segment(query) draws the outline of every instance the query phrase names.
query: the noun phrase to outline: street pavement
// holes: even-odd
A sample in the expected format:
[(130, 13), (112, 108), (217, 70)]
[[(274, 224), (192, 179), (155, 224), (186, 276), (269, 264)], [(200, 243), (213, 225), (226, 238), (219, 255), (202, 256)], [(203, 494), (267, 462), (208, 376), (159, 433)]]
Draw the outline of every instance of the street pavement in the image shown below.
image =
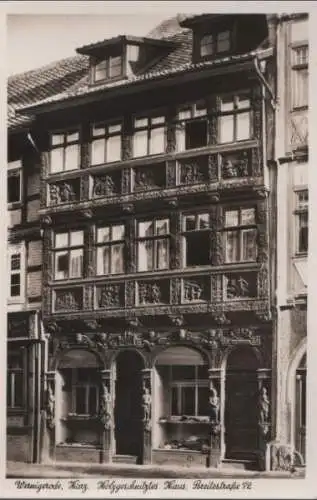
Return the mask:
[(285, 472), (262, 472), (223, 468), (219, 469), (206, 468), (170, 467), (147, 465), (102, 464), (66, 463), (61, 462), (48, 464), (28, 464), (20, 462), (7, 462), (6, 478), (84, 478), (88, 479), (99, 478), (109, 478), (120, 477), (127, 478), (132, 477), (145, 478), (161, 478), (206, 479), (213, 478), (242, 479), (247, 478), (252, 479), (275, 478), (292, 478), (297, 479), (306, 477), (304, 470), (298, 470), (293, 473)]

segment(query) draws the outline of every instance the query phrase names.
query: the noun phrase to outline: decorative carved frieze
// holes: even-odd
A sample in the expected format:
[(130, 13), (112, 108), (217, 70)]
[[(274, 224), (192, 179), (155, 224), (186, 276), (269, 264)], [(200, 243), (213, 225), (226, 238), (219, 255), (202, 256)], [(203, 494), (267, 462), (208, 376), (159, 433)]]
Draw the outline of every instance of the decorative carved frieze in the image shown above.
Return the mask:
[(129, 168), (123, 168), (121, 174), (121, 190), (122, 194), (127, 194), (131, 192), (131, 169)]
[(80, 181), (77, 177), (77, 179), (70, 179), (66, 181), (62, 181), (54, 183), (49, 183), (49, 201), (50, 205), (58, 205), (64, 203), (72, 203), (80, 200)]
[(167, 188), (170, 188), (176, 186), (176, 161), (174, 160), (170, 160), (166, 162), (166, 184)]
[(200, 157), (196, 157), (191, 159), (185, 160), (180, 160), (179, 165), (180, 172), (179, 173), (180, 179), (180, 184), (193, 184), (206, 182), (208, 179), (208, 156), (204, 156)]
[(128, 307), (133, 307), (135, 304), (135, 282), (130, 280), (129, 280), (125, 282), (125, 306)]
[(186, 302), (204, 301), (208, 301), (210, 296), (210, 289), (209, 282), (208, 278), (203, 276), (195, 277), (190, 277), (183, 280), (183, 301)]
[(262, 156), (260, 146), (258, 147), (252, 148), (252, 176), (255, 177), (259, 177), (263, 176)]
[(250, 298), (255, 298), (257, 295), (257, 273), (247, 272), (243, 273), (228, 273), (224, 275), (224, 294), (226, 300), (232, 300)]
[(89, 175), (82, 175), (80, 179), (80, 200), (81, 200), (85, 201), (89, 199), (89, 190), (90, 180)]
[(106, 284), (97, 288), (97, 308), (105, 308), (122, 307), (124, 304), (124, 284)]
[(83, 292), (81, 288), (76, 288), (72, 289), (65, 289), (55, 290), (55, 297), (54, 310), (55, 312), (68, 311), (77, 311), (82, 310), (83, 298)]
[(143, 167), (136, 167), (133, 172), (133, 191), (145, 191), (147, 190), (164, 188), (166, 185), (166, 168), (165, 163), (162, 163)]
[(93, 286), (91, 285), (85, 285), (83, 289), (83, 309), (86, 310), (92, 310), (93, 308)]
[(219, 158), (217, 154), (213, 154), (215, 155), (209, 155), (208, 160), (208, 172), (209, 182), (217, 182), (219, 179)]
[(221, 157), (221, 175), (223, 179), (231, 179), (245, 177), (251, 175), (251, 164), (250, 151), (239, 151), (234, 153), (222, 154)]
[(173, 210), (170, 215), (171, 236), (170, 237), (170, 264), (172, 269), (177, 269), (181, 268), (182, 263), (181, 242), (181, 213), (175, 210)]
[(169, 287), (170, 283), (169, 280), (160, 280), (156, 281), (140, 281), (137, 283), (138, 293), (138, 305), (152, 304), (156, 304), (169, 303), (170, 298)]
[(100, 176), (95, 176), (93, 179), (93, 184), (92, 197), (99, 197), (112, 196), (120, 194), (121, 186), (121, 171), (116, 171), (114, 172), (109, 172)]
[(176, 304), (180, 303), (181, 299), (181, 279), (179, 278), (172, 278), (171, 281), (171, 304)]
[(211, 228), (212, 228), (210, 235), (211, 241), (211, 258), (212, 264), (217, 266), (223, 264), (224, 258), (224, 250), (223, 235), (222, 231), (224, 222), (223, 219), (222, 207), (217, 204), (213, 204), (210, 209)]

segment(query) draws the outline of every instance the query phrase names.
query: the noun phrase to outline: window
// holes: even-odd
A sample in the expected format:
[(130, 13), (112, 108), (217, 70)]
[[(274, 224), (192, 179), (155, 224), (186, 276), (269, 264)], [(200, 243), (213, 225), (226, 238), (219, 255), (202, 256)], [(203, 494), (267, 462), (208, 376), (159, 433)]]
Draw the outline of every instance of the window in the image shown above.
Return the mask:
[(23, 353), (20, 349), (20, 352), (8, 353), (7, 372), (7, 408), (21, 408), (24, 404), (24, 400), (23, 396), (24, 392), (23, 375), (24, 362), (23, 357)]
[(125, 229), (124, 225), (113, 225), (111, 226), (101, 227), (97, 228), (97, 275), (115, 274), (124, 273), (124, 251)]
[(118, 161), (121, 159), (121, 144), (122, 140), (121, 135), (122, 131), (122, 127), (121, 123), (106, 124), (97, 124), (93, 125), (92, 130), (91, 157), (91, 164), (94, 165)]
[(99, 82), (108, 79), (116, 78), (122, 75), (122, 69), (123, 71), (122, 62), (122, 55), (112, 55), (97, 61), (93, 67), (94, 72), (93, 77), (94, 82)]
[(54, 133), (51, 136), (50, 166), (50, 172), (53, 173), (78, 169), (80, 165), (80, 156), (79, 133), (78, 129), (73, 131)]
[(297, 47), (292, 49), (292, 55), (293, 59), (292, 64), (292, 104), (293, 108), (305, 107), (308, 106), (308, 45)]
[(207, 145), (207, 129), (208, 131), (207, 122), (207, 110), (205, 101), (201, 101), (193, 104), (184, 106), (179, 109), (178, 116), (178, 122), (176, 128), (176, 137), (177, 151), (203, 147)]
[(230, 49), (230, 31), (223, 31), (213, 34), (207, 34), (202, 37), (200, 44), (200, 53), (201, 57), (205, 57), (219, 53), (228, 52)]
[(67, 375), (71, 377), (71, 413), (78, 415), (88, 415), (93, 416), (98, 413), (99, 387), (99, 381), (98, 372), (96, 369), (88, 368), (75, 368), (77, 369), (66, 370), (72, 372)]
[(22, 166), (21, 161), (16, 161), (18, 162), (13, 162), (9, 163), (8, 171), (7, 184), (7, 203), (16, 203), (21, 202), (22, 198)]
[(22, 246), (18, 245), (9, 248), (9, 271), (10, 275), (9, 280), (9, 298), (13, 300), (18, 300), (23, 299), (24, 289), (24, 285), (23, 281), (24, 275), (24, 252)]
[(207, 368), (204, 365), (198, 366), (177, 365), (179, 366), (171, 366), (171, 380), (170, 384), (171, 388), (171, 416), (209, 416), (209, 397), (208, 374)]
[(257, 233), (255, 217), (255, 208), (234, 208), (225, 211), (225, 259), (226, 263), (230, 263), (246, 261), (255, 261), (257, 256)]
[(296, 251), (299, 253), (308, 253), (308, 235), (309, 231), (308, 224), (308, 190), (301, 190), (296, 193), (297, 198), (296, 203), (296, 208), (295, 213), (297, 217), (297, 236)]
[(219, 123), (219, 143), (233, 142), (250, 139), (251, 137), (251, 117), (250, 98), (248, 94), (242, 94), (238, 95), (225, 96), (221, 99)]
[(72, 231), (55, 233), (54, 252), (55, 268), (54, 278), (57, 280), (73, 278), (80, 278), (83, 274), (83, 252), (84, 236), (82, 230), (76, 230)]
[(136, 117), (134, 120), (133, 147), (133, 157), (140, 157), (150, 155), (160, 154), (165, 152), (165, 116), (154, 116), (152, 117)]
[(169, 219), (152, 219), (154, 220), (138, 222), (138, 271), (144, 271), (167, 269), (169, 266)]
[(196, 214), (188, 214), (183, 217), (183, 228), (184, 250), (184, 266), (186, 267), (206, 265), (210, 265), (210, 222), (208, 213), (198, 213)]

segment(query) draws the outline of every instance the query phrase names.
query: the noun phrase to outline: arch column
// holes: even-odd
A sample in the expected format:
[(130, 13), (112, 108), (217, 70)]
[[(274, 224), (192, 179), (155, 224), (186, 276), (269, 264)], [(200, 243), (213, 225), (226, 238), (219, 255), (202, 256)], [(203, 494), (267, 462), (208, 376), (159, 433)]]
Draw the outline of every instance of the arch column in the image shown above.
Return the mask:
[(142, 370), (142, 396), (143, 418), (143, 451), (142, 464), (150, 464), (152, 461), (152, 406), (153, 402), (152, 399), (153, 395), (152, 388), (152, 374), (153, 370), (150, 368), (146, 368)]
[(112, 439), (114, 427), (113, 408), (114, 395), (113, 394), (112, 372), (109, 368), (101, 371), (100, 397), (99, 400), (99, 414), (100, 420), (102, 427), (102, 453), (101, 462), (106, 463), (110, 462), (112, 458)]
[(224, 376), (222, 368), (211, 368), (208, 370), (209, 378), (209, 395), (210, 417), (210, 440), (209, 463), (209, 467), (218, 467), (221, 459), (224, 455), (224, 437), (223, 433), (224, 425)]
[(258, 429), (259, 463), (261, 469), (265, 469), (265, 460), (267, 443), (271, 440), (271, 428), (272, 424), (271, 411), (271, 403), (270, 399), (271, 389), (271, 369), (260, 368), (257, 370), (258, 390)]

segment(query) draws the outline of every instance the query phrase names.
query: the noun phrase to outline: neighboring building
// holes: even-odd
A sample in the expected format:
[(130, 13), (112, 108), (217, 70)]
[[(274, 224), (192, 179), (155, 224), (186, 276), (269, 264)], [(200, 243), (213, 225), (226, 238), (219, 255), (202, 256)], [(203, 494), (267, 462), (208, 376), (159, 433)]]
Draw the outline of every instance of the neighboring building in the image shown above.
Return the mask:
[(23, 82), (41, 81), (40, 87), (33, 89), (33, 101), (20, 108), (17, 116), (30, 118), (31, 141), (41, 153), (40, 215), (43, 238), (42, 315), (48, 350), (39, 406), (40, 432), (36, 439), (41, 459), (98, 462), (176, 463), (213, 466), (230, 461), (263, 467), (267, 442), (274, 436), (271, 418), (271, 391), (274, 295), (275, 253), (274, 198), (272, 191), (274, 177), (267, 165), (274, 160), (274, 121), (275, 43), (276, 17), (261, 15), (204, 15), (168, 20), (144, 38), (120, 36), (77, 49), (79, 56), (60, 65), (65, 70), (59, 94), (51, 88), (56, 87), (54, 66), (43, 76), (40, 71), (28, 74)]
[(308, 203), (309, 199), (308, 180), (308, 65), (309, 61), (308, 40), (308, 14), (303, 14), (280, 16), (277, 35), (277, 63), (278, 71), (277, 86), (279, 106), (277, 112), (276, 135), (277, 183), (277, 259), (278, 267), (276, 292), (277, 304), (277, 341), (275, 345), (276, 355), (276, 440), (289, 445), (299, 452), (305, 463), (306, 419), (306, 362), (307, 328), (308, 234)]

